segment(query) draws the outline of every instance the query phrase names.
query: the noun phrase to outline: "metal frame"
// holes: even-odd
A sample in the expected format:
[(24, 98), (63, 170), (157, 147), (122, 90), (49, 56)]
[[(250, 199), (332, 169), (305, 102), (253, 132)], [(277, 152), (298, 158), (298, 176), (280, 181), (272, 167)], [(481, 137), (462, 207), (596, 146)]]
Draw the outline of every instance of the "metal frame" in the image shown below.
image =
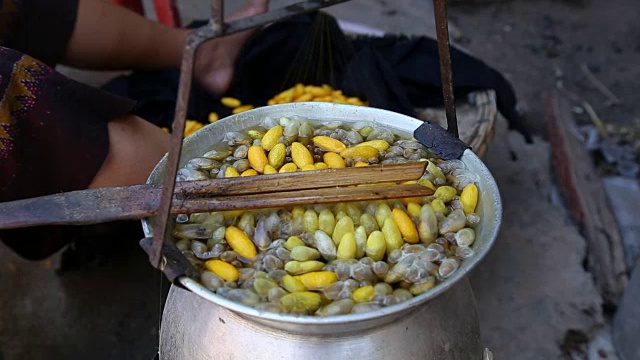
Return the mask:
[(165, 241), (166, 237), (171, 205), (175, 188), (175, 180), (182, 147), (184, 128), (192, 81), (195, 56), (199, 47), (206, 42), (213, 39), (283, 20), (293, 16), (313, 11), (344, 2), (349, 0), (309, 0), (295, 4), (259, 15), (242, 19), (226, 24), (223, 19), (224, 9), (224, 0), (212, 0), (212, 15), (208, 24), (196, 30), (189, 35), (183, 54), (180, 75), (179, 88), (171, 138), (171, 146), (168, 156), (167, 169), (158, 214), (153, 233), (153, 241), (149, 245), (149, 239), (143, 239), (141, 243), (144, 250), (148, 253), (151, 264), (165, 273), (171, 282), (182, 273), (188, 272), (192, 269), (167, 269), (173, 265), (178, 266), (185, 263), (175, 258), (176, 253)]
[[(290, 17), (332, 6), (350, 0), (308, 0), (259, 15), (242, 19), (226, 24), (223, 19), (224, 0), (212, 0), (212, 15), (208, 24), (192, 32), (188, 38), (183, 54), (180, 75), (179, 88), (171, 138), (171, 147), (168, 154), (167, 165), (159, 210), (153, 229), (153, 239), (146, 238), (141, 241), (141, 245), (148, 255), (151, 265), (165, 273), (169, 280), (173, 282), (181, 275), (195, 275), (195, 270), (171, 242), (166, 242), (170, 210), (174, 195), (177, 170), (182, 148), (184, 128), (192, 81), (195, 56), (199, 47), (204, 43), (210, 40), (286, 19)], [(446, 7), (446, 0), (434, 0), (437, 37), (439, 48), (444, 99), (449, 133), (458, 138), (458, 131), (454, 101)]]
[(441, 81), (443, 89), (443, 94), (444, 104), (447, 121), (447, 131), (458, 139), (459, 137), (458, 126), (455, 105), (453, 78), (450, 54), (450, 46), (448, 28), (448, 22), (446, 6), (446, 0), (434, 0), (434, 8), (437, 38), (440, 60)]

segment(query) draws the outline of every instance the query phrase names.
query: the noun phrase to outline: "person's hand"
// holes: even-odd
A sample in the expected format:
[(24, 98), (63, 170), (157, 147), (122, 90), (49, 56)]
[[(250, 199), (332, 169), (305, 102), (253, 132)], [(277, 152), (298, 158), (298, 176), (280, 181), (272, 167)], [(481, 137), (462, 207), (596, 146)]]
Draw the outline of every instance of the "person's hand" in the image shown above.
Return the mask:
[[(209, 41), (201, 46), (196, 55), (194, 74), (199, 84), (212, 93), (224, 93), (230, 87), (233, 77), (234, 65), (244, 45), (248, 40), (258, 29), (254, 29)], [(258, 15), (267, 11), (269, 0), (247, 0), (246, 5), (241, 9), (224, 19), (230, 21), (250, 16)]]

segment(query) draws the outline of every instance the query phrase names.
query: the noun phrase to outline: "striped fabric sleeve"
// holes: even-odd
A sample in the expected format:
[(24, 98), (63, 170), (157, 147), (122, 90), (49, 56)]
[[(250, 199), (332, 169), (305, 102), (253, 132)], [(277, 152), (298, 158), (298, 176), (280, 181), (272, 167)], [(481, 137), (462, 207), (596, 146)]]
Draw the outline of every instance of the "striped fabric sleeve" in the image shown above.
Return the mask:
[[(110, 120), (125, 115), (132, 110), (134, 102), (108, 93), (102, 90), (85, 85), (65, 77), (40, 61), (17, 51), (0, 46), (0, 202), (9, 201), (83, 189), (87, 188), (105, 160), (109, 147), (108, 124)], [(0, 231), (0, 240), (24, 258), (36, 260), (48, 257), (69, 242), (74, 227), (49, 226)]]

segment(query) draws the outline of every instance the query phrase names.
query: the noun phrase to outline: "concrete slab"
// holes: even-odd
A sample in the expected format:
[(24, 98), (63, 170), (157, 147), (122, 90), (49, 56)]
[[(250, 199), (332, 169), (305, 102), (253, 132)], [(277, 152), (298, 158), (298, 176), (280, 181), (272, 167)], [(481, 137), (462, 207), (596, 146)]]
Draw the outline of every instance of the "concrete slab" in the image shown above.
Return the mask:
[(617, 313), (613, 325), (613, 336), (614, 342), (622, 360), (627, 360), (640, 359), (640, 342), (638, 341), (640, 332), (640, 264), (638, 264), (633, 272)]
[(640, 258), (640, 226), (637, 221), (636, 215), (640, 209), (640, 186), (637, 179), (618, 177), (607, 177), (603, 179), (603, 186), (607, 194), (611, 208), (615, 215), (617, 223), (621, 233), (623, 241), (625, 253), (625, 262), (630, 273), (639, 262)]
[(533, 144), (526, 144), (520, 135), (506, 131), (504, 123), (499, 121), (495, 139), (485, 159), (499, 185), (504, 206), (504, 218), (500, 234), (494, 248), (481, 265), (470, 277), (476, 295), (484, 341), (498, 359), (561, 359), (560, 345), (568, 329), (573, 329), (588, 333), (603, 323), (600, 298), (590, 276), (581, 266), (585, 255), (585, 242), (572, 225), (566, 223), (561, 209), (551, 203), (551, 190), (549, 144), (539, 139)]
[(151, 359), (157, 351), (160, 303), (160, 274), (149, 266), (146, 256), (133, 239), (116, 239), (122, 248), (105, 264), (97, 266), (84, 266), (81, 271), (70, 272), (58, 277), (55, 272), (60, 255), (43, 262), (26, 262), (0, 244), (0, 270), (3, 274), (0, 279), (0, 360), (110, 359)]

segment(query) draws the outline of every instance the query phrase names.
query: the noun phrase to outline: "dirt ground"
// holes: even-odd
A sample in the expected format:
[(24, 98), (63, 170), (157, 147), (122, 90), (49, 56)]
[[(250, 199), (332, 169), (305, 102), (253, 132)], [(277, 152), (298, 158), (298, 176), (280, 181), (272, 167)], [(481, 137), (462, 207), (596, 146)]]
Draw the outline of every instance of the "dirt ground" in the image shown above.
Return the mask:
[[(500, 186), (505, 206), (502, 233), (492, 254), (472, 276), (483, 327), (483, 340), (500, 359), (567, 359), (567, 352), (560, 348), (568, 333), (590, 334), (605, 326), (598, 295), (582, 265), (585, 250), (583, 240), (572, 225), (564, 218), (561, 206), (554, 202), (548, 171), (551, 166), (548, 145), (537, 136), (535, 144), (525, 144), (517, 134), (507, 132), (502, 122), (486, 160)], [(563, 74), (563, 85), (584, 97), (608, 123), (640, 127), (640, 108), (633, 96), (640, 87), (634, 80), (640, 79), (640, 38), (639, 7), (635, 0), (534, 0), (450, 0), (449, 17), (461, 36), (459, 42), (479, 57), (505, 74), (512, 82), (520, 99), (528, 109), (528, 123), (535, 132), (544, 136), (545, 128), (542, 105), (542, 92), (554, 86), (559, 74)], [(58, 259), (35, 264), (19, 259), (5, 248), (0, 248), (0, 264), (6, 276), (0, 278), (0, 336), (0, 359), (150, 359), (156, 351), (159, 309), (161, 305), (159, 274), (149, 267), (143, 254), (133, 241), (104, 263), (84, 265), (83, 270), (55, 275)], [(355, 0), (330, 11), (344, 19), (359, 22), (387, 31), (426, 34), (433, 33), (433, 21), (430, 15), (431, 0)], [(607, 108), (605, 98), (585, 77), (579, 66), (584, 63), (624, 103)], [(188, 12), (194, 19), (208, 12), (207, 0), (184, 0), (180, 5), (198, 4)], [(615, 358), (614, 352), (597, 345), (594, 356), (572, 357), (578, 359)], [(96, 85), (103, 81), (104, 76), (80, 74), (78, 78)], [(536, 227), (545, 231), (522, 232), (522, 227)], [(531, 212), (544, 215), (536, 217), (537, 225), (531, 226)], [(228, 7), (233, 9), (241, 0), (232, 0)], [(296, 1), (272, 0), (279, 5)], [(519, 160), (510, 157), (514, 152)]]
[[(640, 24), (637, 20), (640, 14), (640, 7), (635, 0), (531, 0), (489, 1), (478, 0), (474, 1), (456, 1), (449, 11), (451, 19), (461, 31), (463, 36), (462, 43), (479, 57), (505, 74), (511, 81), (528, 110), (528, 124), (539, 133), (545, 129), (542, 105), (542, 93), (555, 85), (559, 74), (563, 74), (564, 86), (583, 97), (593, 106), (600, 117), (613, 124), (637, 127), (640, 123), (640, 104), (635, 101), (640, 89), (640, 67), (636, 66), (640, 61)], [(596, 77), (624, 102), (620, 106), (606, 107), (606, 98), (587, 79), (581, 69), (581, 64), (586, 64)]]

